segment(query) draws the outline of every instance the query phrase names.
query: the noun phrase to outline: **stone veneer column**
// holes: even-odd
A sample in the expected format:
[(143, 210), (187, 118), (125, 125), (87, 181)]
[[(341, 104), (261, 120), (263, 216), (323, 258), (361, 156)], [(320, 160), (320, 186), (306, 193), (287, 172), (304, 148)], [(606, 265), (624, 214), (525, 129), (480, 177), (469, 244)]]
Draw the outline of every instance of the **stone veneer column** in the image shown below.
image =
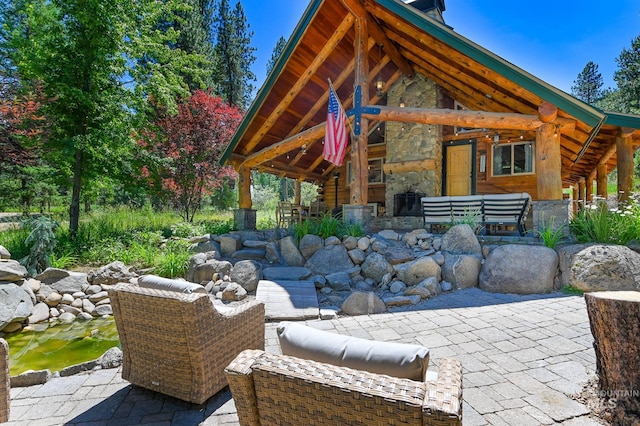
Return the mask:
[[(409, 172), (386, 174), (385, 209), (385, 216), (393, 216), (394, 194), (410, 191), (424, 193), (429, 196), (436, 196), (441, 194), (442, 179), (442, 161), (441, 130), (440, 126), (410, 123), (386, 122), (386, 163), (395, 163), (403, 161), (434, 159), (437, 167), (433, 170), (417, 170)], [(402, 78), (392, 86), (387, 95), (387, 105), (392, 106), (399, 106), (402, 101), (408, 107), (436, 108), (441, 106), (441, 93), (436, 83), (419, 74), (412, 79)]]
[(536, 231), (543, 231), (545, 226), (550, 225), (550, 221), (553, 220), (553, 230), (556, 230), (564, 225), (565, 227), (563, 231), (565, 236), (569, 236), (570, 201), (565, 199), (561, 200), (532, 201), (533, 209), (533, 230), (529, 230), (531, 235), (528, 236), (537, 236)]

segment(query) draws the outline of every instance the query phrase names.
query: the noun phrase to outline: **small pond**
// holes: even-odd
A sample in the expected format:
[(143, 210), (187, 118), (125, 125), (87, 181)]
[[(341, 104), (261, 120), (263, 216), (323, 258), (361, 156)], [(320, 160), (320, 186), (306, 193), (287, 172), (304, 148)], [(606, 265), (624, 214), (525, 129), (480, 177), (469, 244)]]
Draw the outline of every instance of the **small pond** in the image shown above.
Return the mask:
[(54, 372), (69, 366), (97, 359), (107, 350), (112, 347), (119, 346), (119, 339), (114, 318), (97, 318), (87, 322), (76, 321), (72, 323), (51, 325), (45, 324), (35, 324), (33, 329), (7, 335), (3, 338), (9, 343), (10, 361), (10, 375), (17, 375), (29, 370), (37, 370), (48, 369)]

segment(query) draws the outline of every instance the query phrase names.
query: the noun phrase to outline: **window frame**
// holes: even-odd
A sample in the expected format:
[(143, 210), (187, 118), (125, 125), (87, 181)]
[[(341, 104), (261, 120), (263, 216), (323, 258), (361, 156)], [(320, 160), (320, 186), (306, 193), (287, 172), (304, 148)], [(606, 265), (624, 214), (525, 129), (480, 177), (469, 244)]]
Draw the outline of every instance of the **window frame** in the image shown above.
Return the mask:
[[(493, 145), (491, 151), (492, 155), (491, 168), (491, 177), (507, 177), (518, 176), (533, 175), (536, 173), (535, 154), (535, 141), (519, 141), (503, 144)], [(515, 172), (515, 163), (514, 146), (529, 145), (531, 148), (531, 171), (519, 172)], [(510, 173), (506, 174), (495, 174), (496, 162), (496, 154), (495, 152), (497, 148), (503, 149), (509, 146), (511, 153), (510, 163), (511, 161), (510, 169)]]
[[(370, 168), (372, 162), (376, 161), (380, 161), (380, 180), (373, 182), (368, 180), (368, 185), (382, 185), (386, 183), (386, 175), (383, 167), (385, 163), (385, 157), (376, 157), (374, 158), (368, 158), (368, 167)], [(347, 165), (347, 185), (350, 186), (352, 181), (352, 162), (348, 160)]]

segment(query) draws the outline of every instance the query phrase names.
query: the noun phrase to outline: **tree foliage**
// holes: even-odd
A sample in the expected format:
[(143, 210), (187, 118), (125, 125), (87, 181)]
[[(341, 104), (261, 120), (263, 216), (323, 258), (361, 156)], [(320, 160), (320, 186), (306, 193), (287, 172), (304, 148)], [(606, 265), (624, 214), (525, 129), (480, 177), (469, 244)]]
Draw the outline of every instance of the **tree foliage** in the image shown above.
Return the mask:
[(598, 69), (598, 65), (591, 61), (589, 61), (581, 72), (574, 81), (574, 84), (571, 88), (571, 94), (577, 98), (589, 104), (594, 104), (602, 98), (603, 94), (602, 86), (604, 85), (603, 78)]
[(287, 42), (285, 38), (281, 36), (276, 43), (276, 45), (273, 50), (272, 55), (267, 64), (266, 67), (267, 74), (269, 74), (272, 70), (280, 57), (286, 46)]
[(185, 220), (192, 221), (195, 214), (200, 207), (203, 197), (221, 187), (226, 178), (233, 177), (235, 173), (231, 167), (221, 167), (218, 161), (231, 139), (241, 119), (241, 115), (238, 109), (227, 104), (219, 97), (203, 91), (196, 91), (189, 99), (178, 105), (178, 112), (175, 116), (167, 113), (161, 114), (157, 120), (158, 131), (149, 133), (140, 143), (149, 155), (141, 173), (154, 189), (157, 197), (178, 209)]
[(615, 105), (619, 108), (619, 112), (632, 113), (640, 113), (640, 35), (633, 40), (629, 49), (623, 49), (621, 53), (616, 60), (618, 68), (614, 74), (614, 79), (617, 84), (618, 94), (617, 92), (618, 99)]
[(250, 45), (253, 34), (249, 29), (244, 10), (239, 0), (232, 10), (229, 4), (229, 0), (220, 0), (215, 21), (216, 40), (215, 47), (216, 57), (215, 74), (219, 87), (218, 92), (223, 99), (230, 104), (238, 107), (243, 110), (247, 108), (253, 93), (254, 87), (251, 82), (257, 80), (250, 68), (255, 59), (254, 53), (256, 49)]

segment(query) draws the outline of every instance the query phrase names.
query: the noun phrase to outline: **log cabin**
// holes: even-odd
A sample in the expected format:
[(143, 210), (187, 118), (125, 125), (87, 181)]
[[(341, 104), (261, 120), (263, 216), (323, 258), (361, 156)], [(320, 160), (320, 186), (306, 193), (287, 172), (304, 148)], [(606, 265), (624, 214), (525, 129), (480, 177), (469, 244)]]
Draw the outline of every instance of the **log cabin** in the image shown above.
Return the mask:
[[(595, 194), (607, 197), (607, 175), (616, 167), (618, 171), (618, 189), (623, 200), (632, 191), (634, 151), (640, 146), (640, 116), (602, 111), (548, 84), (455, 32), (444, 23), (445, 0), (311, 0), (281, 55), (256, 96), (221, 160), (234, 166), (239, 175), (239, 207), (234, 216), (239, 229), (255, 229), (255, 215), (251, 199), (251, 169), (320, 185), (320, 197), (329, 207), (344, 211), (346, 220), (376, 227), (407, 229), (420, 227), (420, 212), (413, 207), (420, 196), (460, 195), (526, 192), (533, 197), (532, 227), (540, 226), (545, 217), (557, 217), (559, 224), (569, 217), (571, 209), (567, 194), (584, 203)], [(324, 159), (323, 154), (330, 80), (349, 118), (350, 141), (343, 164), (339, 168)]]

